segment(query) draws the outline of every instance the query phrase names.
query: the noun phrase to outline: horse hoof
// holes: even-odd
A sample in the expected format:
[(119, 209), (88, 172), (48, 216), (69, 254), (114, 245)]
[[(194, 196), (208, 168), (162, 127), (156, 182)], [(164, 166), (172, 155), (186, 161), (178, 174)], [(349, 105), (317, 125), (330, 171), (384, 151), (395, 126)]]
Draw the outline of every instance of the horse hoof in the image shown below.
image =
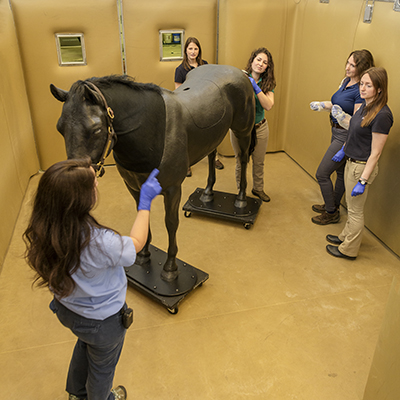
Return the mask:
[(167, 282), (171, 282), (175, 280), (178, 276), (179, 274), (177, 270), (175, 271), (164, 271), (164, 269), (161, 273), (161, 279)]
[(234, 204), (235, 207), (241, 209), (245, 208), (247, 205), (247, 200), (240, 200), (237, 198), (236, 197)]
[(150, 264), (150, 258), (149, 256), (145, 256), (141, 255), (138, 252), (135, 262), (135, 264), (142, 266), (148, 266), (146, 265)]
[(208, 203), (212, 201), (213, 199), (213, 194), (204, 194), (204, 193), (200, 196), (200, 200), (204, 203)]

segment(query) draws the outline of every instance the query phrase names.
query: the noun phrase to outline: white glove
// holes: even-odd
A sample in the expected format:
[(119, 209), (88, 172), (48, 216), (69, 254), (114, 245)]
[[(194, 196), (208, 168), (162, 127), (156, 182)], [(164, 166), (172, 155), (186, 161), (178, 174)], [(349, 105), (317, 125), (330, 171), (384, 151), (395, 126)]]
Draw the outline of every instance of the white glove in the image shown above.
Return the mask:
[(340, 126), (347, 130), (349, 129), (350, 119), (351, 121), (351, 117), (350, 115), (345, 113), (339, 105), (333, 105), (331, 111), (332, 116), (337, 120)]
[(338, 123), (342, 122), (345, 118), (346, 115), (342, 109), (339, 105), (333, 105), (331, 111), (332, 116), (338, 121)]
[(310, 103), (310, 106), (311, 110), (316, 111), (320, 111), (324, 109), (325, 107), (323, 102), (314, 101)]

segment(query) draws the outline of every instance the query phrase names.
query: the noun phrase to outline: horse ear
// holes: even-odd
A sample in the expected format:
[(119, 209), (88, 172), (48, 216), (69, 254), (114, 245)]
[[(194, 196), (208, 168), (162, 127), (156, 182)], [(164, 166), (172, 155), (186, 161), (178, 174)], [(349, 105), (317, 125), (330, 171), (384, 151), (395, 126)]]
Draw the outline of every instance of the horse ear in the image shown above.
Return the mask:
[(85, 94), (85, 98), (91, 101), (95, 104), (101, 104), (102, 102), (102, 100), (98, 93), (86, 85), (84, 85)]
[(68, 94), (68, 92), (64, 90), (60, 89), (56, 87), (52, 84), (50, 84), (50, 90), (54, 97), (61, 102), (65, 102)]

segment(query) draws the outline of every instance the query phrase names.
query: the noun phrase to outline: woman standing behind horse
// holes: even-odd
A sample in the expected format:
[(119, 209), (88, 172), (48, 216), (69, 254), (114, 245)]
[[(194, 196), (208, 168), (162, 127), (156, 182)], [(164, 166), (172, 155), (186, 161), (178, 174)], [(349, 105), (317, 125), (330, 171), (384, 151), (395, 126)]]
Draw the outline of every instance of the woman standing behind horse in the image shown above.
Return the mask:
[[(332, 136), (330, 145), (327, 150), (317, 169), (316, 176), (324, 202), (322, 205), (316, 204), (312, 206), (312, 210), (321, 214), (312, 218), (312, 222), (319, 225), (325, 225), (340, 222), (340, 214), (339, 209), (341, 200), (345, 191), (344, 178), (344, 160), (339, 163), (335, 163), (332, 158), (345, 142), (348, 134), (347, 129), (343, 128), (334, 117), (330, 113), (330, 120)], [(363, 100), (360, 96), (359, 86), (360, 76), (369, 68), (375, 65), (372, 54), (367, 50), (357, 50), (350, 53), (345, 66), (345, 77), (342, 81), (339, 88), (332, 96), (331, 101), (324, 101), (320, 102), (316, 101), (310, 103), (310, 108), (315, 111), (319, 111), (324, 110), (330, 112), (333, 104), (339, 105), (347, 114), (352, 115), (358, 110), (363, 102)], [(336, 178), (335, 187), (333, 187), (331, 176), (336, 170)]]
[[(249, 78), (253, 87), (256, 103), (255, 130), (256, 128), (256, 142), (254, 150), (251, 155), (253, 163), (252, 173), (253, 175), (253, 185), (252, 194), (258, 197), (265, 202), (269, 202), (270, 198), (264, 191), (264, 162), (269, 136), (269, 128), (268, 123), (265, 117), (265, 111), (271, 110), (274, 104), (274, 91), (276, 84), (274, 73), (274, 62), (271, 54), (266, 48), (262, 47), (252, 52), (247, 64), (245, 71)], [(240, 162), (238, 141), (231, 130), (230, 136), (236, 159), (236, 181), (239, 182), (241, 169)]]
[(67, 379), (66, 390), (69, 394), (69, 400), (89, 399), (102, 400), (124, 400), (127, 396), (125, 388), (121, 385), (111, 390), (116, 366), (123, 346), (126, 330), (132, 321), (132, 310), (128, 309), (125, 302), (127, 286), (127, 281), (124, 266), (133, 265), (137, 254), (147, 241), (151, 201), (160, 193), (161, 188), (156, 177), (158, 170), (154, 170), (142, 186), (137, 216), (129, 236), (120, 236), (114, 231), (98, 223), (90, 213), (97, 200), (97, 179), (89, 158), (78, 160), (71, 159), (57, 163), (46, 170), (39, 183), (30, 221), (24, 235), (27, 250), (26, 258), (31, 268), (36, 272), (35, 281), (41, 287), (48, 287), (55, 297), (49, 306), (64, 326), (68, 328), (78, 337), (71, 360)]
[[(202, 65), (208, 64), (207, 61), (202, 59), (202, 52), (200, 43), (198, 39), (194, 37), (189, 37), (186, 41), (184, 47), (183, 62), (176, 68), (175, 73), (175, 89), (182, 85), (186, 79), (186, 75), (192, 70)], [(218, 159), (218, 154), (216, 154), (215, 163), (215, 167), (218, 169), (223, 169), (224, 167), (223, 163)], [(192, 174), (190, 166), (188, 170), (187, 176), (191, 176)]]

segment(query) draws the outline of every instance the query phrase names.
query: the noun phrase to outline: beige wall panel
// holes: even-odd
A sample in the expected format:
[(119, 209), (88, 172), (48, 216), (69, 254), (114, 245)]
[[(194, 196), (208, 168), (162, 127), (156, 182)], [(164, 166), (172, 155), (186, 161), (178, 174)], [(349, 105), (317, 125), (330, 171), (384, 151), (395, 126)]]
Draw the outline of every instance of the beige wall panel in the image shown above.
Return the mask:
[(400, 397), (400, 382), (399, 378), (400, 364), (400, 342), (399, 338), (400, 324), (400, 286), (398, 281), (395, 277), (390, 291), (385, 313), (370, 371), (365, 390), (363, 400), (398, 400)]
[(379, 174), (369, 191), (366, 207), (365, 225), (370, 229), (395, 252), (400, 255), (400, 187), (399, 183), (400, 160), (400, 99), (398, 95), (398, 89), (400, 85), (400, 77), (398, 72), (400, 68), (400, 43), (393, 38), (400, 38), (400, 12), (393, 12), (393, 3), (375, 2), (374, 10), (371, 24), (364, 24), (361, 17), (354, 41), (356, 47), (368, 47), (375, 57), (376, 65), (384, 67), (388, 71), (389, 81), (389, 106), (393, 113), (395, 121), (379, 162)]
[(33, 138), (33, 133), (22, 68), (11, 10), (7, 1), (0, 1), (0, 66), (1, 70), (0, 79), (0, 139), (2, 151), (2, 166), (0, 170), (0, 258), (0, 270), (2, 265), (12, 234), (29, 178), (38, 171), (39, 166)]
[(166, 29), (185, 29), (185, 37), (194, 36), (198, 38), (202, 47), (202, 57), (210, 63), (215, 63), (216, 47), (216, 30), (217, 0), (197, 0), (193, 1), (181, 0), (158, 0), (132, 1), (126, 0), (123, 5), (127, 74), (135, 77), (136, 81), (146, 83), (151, 82), (170, 90), (174, 90), (174, 77), (175, 69), (182, 61), (160, 61), (159, 38), (159, 30)]
[[(41, 168), (46, 169), (49, 165), (66, 158), (63, 140), (56, 130), (56, 122), (61, 113), (62, 104), (53, 98), (49, 89), (50, 82), (61, 88), (68, 90), (73, 82), (79, 79), (84, 79), (94, 76), (102, 76), (112, 74), (118, 74), (122, 72), (118, 19), (116, 0), (46, 0), (11, 0), (16, 25), (31, 111)], [(84, 33), (87, 58), (87, 66), (59, 66), (56, 51), (55, 33)]]
[(359, 0), (336, 0), (326, 4), (313, 0), (306, 2), (298, 2), (290, 16), (290, 23), (292, 40), (288, 49), (285, 61), (291, 64), (286, 68), (288, 84), (285, 94), (285, 104), (283, 118), (286, 124), (284, 132), (285, 140), (285, 151), (293, 158), (307, 171), (314, 176), (318, 165), (330, 142), (331, 134), (328, 113), (317, 113), (310, 110), (309, 103), (315, 100), (330, 100), (331, 95), (336, 91), (344, 75), (345, 62), (349, 54), (353, 49), (353, 40), (357, 27), (362, 5)]
[(221, 0), (219, 14), (219, 64), (225, 64), (232, 65), (241, 69), (245, 68), (252, 51), (260, 47), (266, 47), (272, 54), (274, 61), (277, 84), (275, 91), (275, 104), (272, 110), (266, 113), (270, 130), (270, 136), (267, 151), (283, 150), (283, 138), (281, 134), (279, 115), (281, 111), (282, 94), (285, 89), (285, 79), (283, 75), (283, 70), (288, 10), (287, 1), (276, 1), (254, 0), (247, 2), (240, 0)]

